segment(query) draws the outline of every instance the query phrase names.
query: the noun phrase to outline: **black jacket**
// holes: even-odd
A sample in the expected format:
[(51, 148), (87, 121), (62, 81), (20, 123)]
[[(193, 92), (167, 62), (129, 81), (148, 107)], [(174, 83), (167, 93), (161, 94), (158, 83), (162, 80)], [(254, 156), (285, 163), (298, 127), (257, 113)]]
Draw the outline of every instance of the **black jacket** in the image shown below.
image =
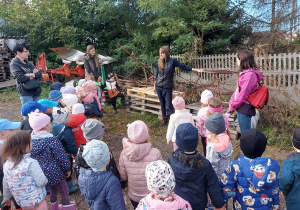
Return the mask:
[(103, 116), (102, 112), (99, 110), (98, 106), (96, 106), (92, 104), (83, 104), (84, 106), (85, 112), (85, 116), (88, 118), (94, 118), (92, 117), (102, 118)]
[[(15, 57), (16, 58), (13, 58), (10, 64), (10, 70), (12, 74), (17, 81), (16, 82), (17, 86), (17, 90), (20, 96), (38, 96), (40, 95), (42, 90), (40, 85), (37, 89), (31, 91), (27, 91), (23, 88), (22, 84), (30, 80), (30, 77), (29, 77), (24, 74), (29, 73), (33, 73), (33, 71), (36, 67), (31, 63), (27, 60), (25, 60), (26, 64), (22, 63), (19, 58)], [(42, 74), (39, 70), (39, 72), (35, 73), (35, 79), (39, 79), (42, 78)]]

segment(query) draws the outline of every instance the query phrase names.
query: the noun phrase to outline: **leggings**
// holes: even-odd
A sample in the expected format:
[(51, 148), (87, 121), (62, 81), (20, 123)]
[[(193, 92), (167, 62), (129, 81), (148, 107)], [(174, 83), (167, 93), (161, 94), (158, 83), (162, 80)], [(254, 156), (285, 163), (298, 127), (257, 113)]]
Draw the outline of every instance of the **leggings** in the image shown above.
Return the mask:
[(70, 203), (69, 192), (69, 188), (68, 188), (66, 180), (64, 179), (63, 181), (55, 185), (50, 187), (50, 201), (51, 203), (55, 203), (57, 200), (57, 195), (59, 192), (61, 199), (61, 204), (64, 205), (69, 205)]

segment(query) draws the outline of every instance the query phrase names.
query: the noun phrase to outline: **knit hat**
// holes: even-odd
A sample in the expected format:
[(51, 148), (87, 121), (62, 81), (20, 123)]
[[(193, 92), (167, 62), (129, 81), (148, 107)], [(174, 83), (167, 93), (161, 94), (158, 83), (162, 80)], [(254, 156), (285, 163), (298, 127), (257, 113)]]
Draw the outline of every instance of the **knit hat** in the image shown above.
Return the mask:
[(196, 150), (198, 143), (198, 129), (194, 127), (191, 123), (183, 123), (178, 126), (176, 130), (176, 145), (182, 150), (186, 152), (192, 152)]
[(97, 140), (93, 140), (89, 142), (84, 148), (82, 155), (83, 158), (90, 167), (95, 171), (99, 171), (105, 167), (108, 162), (110, 157), (108, 145), (102, 141)]
[(48, 99), (41, 99), (37, 102), (40, 104), (48, 106), (50, 108), (56, 107), (58, 104), (58, 102), (51, 101)]
[(112, 73), (108, 73), (107, 78), (107, 80), (110, 80), (113, 76), (114, 78), (114, 74)]
[(28, 114), (29, 118), (29, 123), (34, 132), (39, 131), (43, 128), (47, 126), (51, 121), (50, 117), (47, 115), (43, 113), (40, 113), (39, 110), (35, 110), (35, 111)]
[(53, 118), (53, 119), (52, 123), (61, 124), (65, 122), (69, 117), (70, 115), (70, 111), (64, 108), (58, 107), (54, 107), (53, 110), (52, 114)]
[(212, 133), (217, 135), (225, 132), (226, 128), (224, 118), (222, 114), (218, 113), (213, 113), (206, 119), (205, 124), (206, 129)]
[(104, 135), (105, 131), (105, 127), (104, 125), (101, 121), (93, 119), (88, 119), (82, 124), (81, 128), (83, 132), (83, 134), (86, 140), (89, 141), (93, 140), (93, 139), (97, 140), (101, 139)]
[(64, 93), (67, 94), (73, 94), (75, 90), (75, 87), (73, 86), (64, 86), (66, 87), (61, 87), (60, 91), (64, 94)]
[(19, 126), (20, 128), (21, 122), (12, 122), (6, 119), (0, 119), (0, 132), (4, 130), (13, 129), (17, 129)]
[(76, 95), (72, 94), (63, 94), (63, 98), (62, 101), (65, 105), (66, 104), (67, 107), (72, 107), (74, 104), (78, 103), (78, 97)]
[(146, 173), (147, 185), (150, 192), (156, 196), (160, 198), (165, 198), (169, 196), (173, 191), (175, 187), (175, 178), (174, 173), (170, 165), (166, 162), (162, 160), (158, 160), (150, 163), (146, 166)]
[(72, 114), (84, 114), (85, 113), (85, 109), (83, 104), (79, 103), (76, 103), (76, 104), (72, 106)]
[(293, 136), (293, 142), (292, 140), (293, 145), (296, 149), (300, 149), (300, 128), (297, 128), (294, 133)]
[(185, 101), (182, 97), (176, 96), (172, 101), (172, 103), (175, 109), (177, 110), (181, 110), (185, 108)]
[(87, 95), (83, 100), (86, 104), (89, 100), (90, 101), (93, 97), (93, 94), (91, 93)]
[(143, 121), (137, 120), (132, 123), (127, 125), (128, 127), (127, 132), (129, 139), (133, 142), (137, 144), (143, 143), (148, 137), (148, 130), (147, 126)]
[(52, 101), (56, 101), (62, 98), (62, 93), (58, 90), (53, 90), (51, 91), (50, 91), (49, 95), (49, 99)]
[(78, 83), (78, 86), (80, 86), (85, 82), (87, 81), (84, 79), (80, 79)]
[(51, 87), (51, 91), (54, 90), (60, 90), (63, 85), (62, 83), (56, 82), (52, 84)]
[(207, 90), (204, 90), (201, 94), (201, 102), (202, 104), (206, 104), (207, 105), (208, 104), (208, 100), (209, 98), (213, 98), (213, 93), (209, 90), (205, 89)]
[(254, 128), (252, 129), (250, 129), (243, 132), (240, 138), (240, 147), (245, 156), (252, 159), (259, 157), (261, 157), (266, 148), (267, 140), (266, 136), (260, 131)]
[(47, 111), (48, 107), (49, 106), (41, 104), (35, 101), (29, 101), (25, 103), (21, 108), (21, 112), (23, 116), (28, 116), (29, 113), (33, 112), (37, 109), (41, 112)]

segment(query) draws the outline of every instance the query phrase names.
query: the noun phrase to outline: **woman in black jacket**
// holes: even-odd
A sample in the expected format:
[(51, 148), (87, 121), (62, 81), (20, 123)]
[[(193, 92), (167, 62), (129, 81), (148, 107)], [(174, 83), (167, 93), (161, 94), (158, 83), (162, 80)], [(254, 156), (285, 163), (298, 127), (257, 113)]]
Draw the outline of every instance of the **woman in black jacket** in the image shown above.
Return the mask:
[(95, 52), (95, 48), (93, 45), (89, 45), (88, 44), (86, 53), (84, 57), (84, 58), (85, 76), (86, 80), (89, 75), (93, 75), (95, 79), (95, 81), (100, 81), (101, 84), (101, 78), (102, 80), (101, 73), (101, 66), (100, 66), (98, 54)]

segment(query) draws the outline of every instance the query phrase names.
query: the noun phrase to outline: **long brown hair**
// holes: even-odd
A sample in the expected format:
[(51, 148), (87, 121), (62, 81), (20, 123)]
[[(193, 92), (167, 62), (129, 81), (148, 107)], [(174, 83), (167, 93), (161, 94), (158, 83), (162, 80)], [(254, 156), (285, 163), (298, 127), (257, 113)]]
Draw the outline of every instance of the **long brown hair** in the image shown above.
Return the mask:
[(170, 50), (168, 46), (164, 46), (160, 48), (159, 51), (160, 55), (161, 53), (165, 53), (166, 57), (165, 59), (159, 59), (158, 63), (160, 70), (163, 70), (165, 64), (167, 59), (170, 55)]
[(14, 163), (14, 164), (13, 168), (17, 166), (21, 161), (23, 157), (26, 153), (26, 150), (28, 146), (31, 142), (31, 136), (29, 132), (27, 131), (19, 130), (21, 131), (16, 131), (10, 134), (4, 142), (3, 146), (2, 147), (2, 158), (3, 164), (7, 159), (11, 158), (11, 159)]
[[(90, 56), (91, 56), (90, 53), (91, 50), (96, 48), (95, 47), (94, 45), (88, 45), (87, 48), (86, 53)], [(96, 52), (94, 57), (95, 57), (96, 68), (98, 68), (100, 64), (99, 63), (99, 58), (97, 53)]]
[(253, 53), (249, 51), (245, 50), (240, 52), (239, 52), (237, 56), (240, 61), (239, 72), (241, 72), (248, 69), (257, 69), (257, 67), (256, 62), (255, 62)]

